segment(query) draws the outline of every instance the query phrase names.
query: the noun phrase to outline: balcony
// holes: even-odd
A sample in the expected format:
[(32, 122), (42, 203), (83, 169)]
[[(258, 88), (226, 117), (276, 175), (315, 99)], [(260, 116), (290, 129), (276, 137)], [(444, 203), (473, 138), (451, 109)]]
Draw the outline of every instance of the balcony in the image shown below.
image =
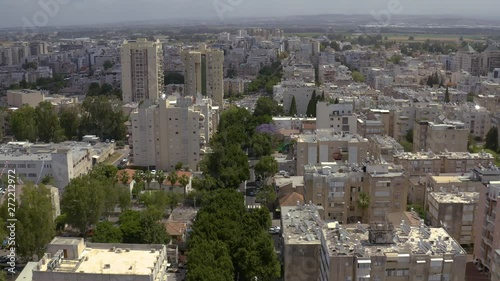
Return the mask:
[(484, 237), (483, 240), (485, 244), (491, 247), (493, 247), (492, 239)]
[(486, 221), (489, 223), (494, 224), (495, 218), (495, 217), (488, 215), (486, 215)]

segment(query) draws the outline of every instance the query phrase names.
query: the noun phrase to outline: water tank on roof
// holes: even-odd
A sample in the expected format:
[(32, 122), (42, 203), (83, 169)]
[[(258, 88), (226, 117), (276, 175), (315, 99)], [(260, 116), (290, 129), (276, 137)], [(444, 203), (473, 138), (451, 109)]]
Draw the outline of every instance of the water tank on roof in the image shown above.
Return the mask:
[(329, 166), (325, 166), (323, 167), (322, 168), (322, 173), (326, 175), (332, 174), (331, 173), (332, 169), (333, 168)]

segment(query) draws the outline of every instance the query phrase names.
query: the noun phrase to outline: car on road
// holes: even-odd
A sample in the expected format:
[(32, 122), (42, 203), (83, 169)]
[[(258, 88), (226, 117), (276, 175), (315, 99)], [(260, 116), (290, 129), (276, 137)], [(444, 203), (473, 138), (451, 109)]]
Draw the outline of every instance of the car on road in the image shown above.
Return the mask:
[(279, 234), (281, 230), (279, 226), (273, 226), (269, 228), (268, 232), (271, 234)]

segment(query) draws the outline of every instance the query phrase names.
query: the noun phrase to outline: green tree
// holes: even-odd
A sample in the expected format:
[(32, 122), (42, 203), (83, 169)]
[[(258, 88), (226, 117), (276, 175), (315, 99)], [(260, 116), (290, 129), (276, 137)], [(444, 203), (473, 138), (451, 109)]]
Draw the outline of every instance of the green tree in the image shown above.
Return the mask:
[(325, 93), (326, 92), (322, 91), (322, 95), (321, 96), (320, 101), (326, 101), (325, 97)]
[(352, 73), (352, 77), (354, 82), (358, 82), (360, 83), (365, 82), (365, 78), (361, 73), (357, 71), (353, 71)]
[(231, 256), (227, 245), (220, 241), (216, 240), (214, 241), (201, 241), (190, 253), (190, 262), (189, 273), (187, 276), (187, 281), (234, 281), (234, 271), (233, 264), (231, 260)]
[(53, 142), (61, 142), (64, 138), (64, 132), (60, 125), (59, 118), (53, 106), (50, 102), (41, 102), (35, 109), (36, 123), (38, 135), (39, 140), (46, 143)]
[(117, 202), (122, 212), (129, 209), (131, 205), (131, 196), (130, 191), (128, 186), (118, 186), (118, 194), (117, 198), (118, 202)]
[(340, 99), (336, 98), (335, 97), (334, 104), (339, 104), (339, 100)]
[(161, 222), (161, 212), (157, 209), (148, 209), (142, 212), (140, 224), (142, 229), (141, 238), (141, 243), (146, 244), (169, 244), (170, 238), (166, 231), (165, 227)]
[(53, 176), (51, 175), (47, 175), (43, 177), (41, 181), (41, 184), (46, 185), (50, 185), (54, 186), (55, 184), (55, 180)]
[(127, 130), (125, 123), (126, 119), (123, 113), (121, 105), (121, 101), (113, 97), (101, 96), (93, 96), (85, 98), (83, 102), (82, 107), (83, 109), (80, 128), (80, 134), (91, 134), (99, 136), (102, 139), (107, 139), (124, 140)]
[(122, 236), (123, 243), (140, 244), (142, 241), (141, 213), (141, 212), (137, 211), (129, 210), (122, 213), (119, 218), (119, 223)]
[(449, 103), (450, 101), (450, 95), (449, 90), (447, 85), (446, 87), (444, 101), (445, 103)]
[(279, 106), (278, 102), (270, 98), (266, 97), (260, 97), (257, 101), (255, 109), (253, 115), (257, 117), (260, 116), (276, 116), (281, 115), (283, 114), (283, 110), (281, 106)]
[(295, 96), (293, 96), (292, 99), (289, 111), (289, 115), (291, 116), (295, 116), (297, 113), (297, 108)]
[(129, 184), (130, 178), (129, 174), (124, 170), (121, 170), (117, 175), (118, 181), (124, 185), (127, 186)]
[(97, 243), (122, 243), (122, 233), (119, 227), (114, 226), (111, 222), (107, 221), (103, 221), (98, 223), (93, 231), (92, 242)]
[(317, 102), (316, 91), (314, 90), (310, 100), (307, 107), (306, 115), (310, 117), (316, 117), (316, 106)]
[(267, 184), (263, 186), (257, 194), (256, 196), (256, 200), (258, 200), (263, 203), (261, 204), (264, 206), (265, 206), (270, 203), (274, 203), (276, 201), (277, 197), (276, 191), (272, 185), (267, 185)]
[(279, 166), (277, 161), (271, 156), (263, 156), (258, 163), (254, 167), (256, 175), (264, 180), (266, 183), (268, 179), (273, 176), (278, 172)]
[(27, 140), (31, 142), (35, 142), (37, 138), (37, 129), (36, 114), (35, 109), (27, 105), (23, 105), (22, 107), (14, 111), (11, 115), (11, 128), (12, 132), (16, 139), (16, 140), (23, 141)]
[(177, 182), (179, 178), (176, 172), (175, 171), (168, 173), (167, 180), (169, 181), (171, 185), (171, 191), (175, 190), (174, 189), (174, 187)]
[(366, 222), (367, 219), (366, 214), (367, 216), (366, 212), (368, 209), (370, 205), (370, 198), (368, 193), (362, 192), (360, 194), (359, 192), (359, 197), (357, 203), (358, 207), (362, 212), (363, 216), (363, 220)]
[(177, 72), (165, 72), (164, 75), (164, 83), (165, 85), (172, 84), (184, 84), (184, 76), (181, 74)]
[(183, 165), (183, 163), (182, 162), (178, 162), (175, 166), (175, 170), (178, 171), (182, 169)]
[[(165, 180), (167, 176), (165, 175), (164, 171), (160, 170), (158, 170), (154, 175), (155, 180), (156, 180), (159, 185), (160, 190), (162, 190), (162, 185)], [(182, 164), (181, 165), (182, 167)]]
[(178, 180), (179, 183), (183, 188), (184, 197), (186, 197), (187, 193), (187, 185), (189, 184), (190, 180), (188, 176), (186, 175), (182, 175)]
[(108, 60), (104, 62), (103, 66), (105, 71), (106, 71), (112, 68), (114, 65), (111, 61)]
[(485, 139), (485, 146), (483, 146), (487, 149), (489, 149), (495, 152), (497, 152), (499, 147), (498, 130), (497, 127), (492, 127), (488, 132)]
[(55, 221), (54, 221), (56, 233), (60, 234), (61, 233), (64, 231), (67, 223), (67, 214), (64, 214), (64, 213), (56, 217)]
[(16, 251), (18, 255), (24, 258), (29, 259), (35, 255), (39, 258), (43, 256), (46, 244), (51, 241), (55, 234), (55, 226), (53, 218), (53, 212), (51, 200), (51, 194), (49, 189), (42, 185), (36, 187), (33, 183), (29, 183), (23, 187), (23, 192), (20, 199), (20, 204), (16, 213), (17, 222), (16, 227)]
[(70, 184), (65, 188), (61, 202), (61, 212), (67, 214), (69, 224), (78, 230), (86, 236), (88, 230), (91, 226), (96, 224), (104, 211), (105, 197), (104, 185), (102, 181), (89, 175), (70, 180)]
[(147, 188), (149, 191), (150, 187), (150, 184), (153, 180), (155, 176), (150, 170), (146, 170), (144, 173), (144, 180), (147, 184)]
[(59, 120), (61, 128), (64, 130), (64, 135), (67, 137), (65, 138), (71, 140), (77, 138), (79, 134), (80, 118), (79, 114), (80, 106), (65, 106), (59, 109)]
[(270, 135), (265, 133), (255, 133), (252, 138), (251, 141), (251, 146), (255, 157), (259, 157), (263, 156), (270, 155), (273, 153), (274, 147), (274, 143), (273, 136)]

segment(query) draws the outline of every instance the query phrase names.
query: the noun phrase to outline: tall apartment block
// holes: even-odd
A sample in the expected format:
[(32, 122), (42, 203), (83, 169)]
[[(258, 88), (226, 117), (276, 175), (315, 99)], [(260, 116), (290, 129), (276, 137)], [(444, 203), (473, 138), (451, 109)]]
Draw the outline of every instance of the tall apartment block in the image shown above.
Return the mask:
[(124, 103), (139, 102), (149, 99), (153, 100), (158, 99), (163, 91), (163, 61), (162, 44), (158, 41), (148, 41), (144, 38), (140, 38), (134, 41), (124, 41), (121, 48), (122, 84), (123, 99)]
[(218, 124), (218, 107), (212, 106), (210, 99), (197, 100), (195, 104), (192, 97), (181, 97), (175, 101), (162, 99), (155, 101), (146, 101), (131, 113), (131, 133), (129, 141), (133, 156), (132, 161), (136, 166), (151, 167), (162, 170), (173, 170), (176, 164), (181, 162), (195, 171), (203, 153), (205, 146), (209, 141)]
[(282, 208), (282, 224), (284, 244), (284, 281), (304, 281), (309, 280), (332, 281), (395, 281), (399, 280), (422, 281), (426, 280), (437, 281), (445, 280), (452, 281), (465, 281), (465, 266), (467, 257), (466, 253), (456, 241), (442, 228), (430, 228), (422, 224), (418, 226), (412, 226), (403, 220), (398, 226), (388, 222), (374, 222), (368, 225), (360, 224), (342, 225), (337, 222), (325, 223), (318, 216), (321, 207), (310, 204)]
[(491, 269), (494, 267), (496, 250), (500, 248), (500, 206), (499, 202), (500, 194), (500, 181), (493, 181), (488, 184), (486, 192), (480, 193), (478, 211), (475, 217), (474, 226), (476, 233), (474, 247), (474, 257), (479, 267), (483, 269), (484, 272), (491, 272)]
[(185, 69), (185, 93), (188, 95), (194, 96), (199, 93), (212, 99), (215, 105), (223, 106), (224, 85), (223, 78), (224, 73), (223, 69), (224, 59), (224, 54), (221, 50), (211, 49), (207, 48), (205, 44), (200, 44), (198, 50), (186, 50), (182, 52), (182, 58)]

